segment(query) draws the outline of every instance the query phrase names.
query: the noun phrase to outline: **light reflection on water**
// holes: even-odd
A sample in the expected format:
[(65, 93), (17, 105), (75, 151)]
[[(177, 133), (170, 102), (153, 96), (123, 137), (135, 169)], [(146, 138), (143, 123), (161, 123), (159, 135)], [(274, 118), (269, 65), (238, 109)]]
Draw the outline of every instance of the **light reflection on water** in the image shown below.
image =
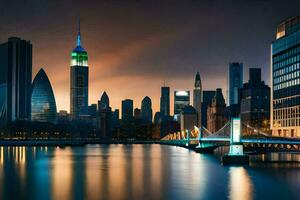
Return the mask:
[(217, 156), (211, 155), (198, 154), (183, 148), (158, 145), (88, 145), (83, 147), (68, 147), (64, 148), (52, 147), (0, 147), (0, 199), (102, 199), (206, 199), (222, 199), (226, 198), (235, 200), (242, 199), (268, 199), (273, 197), (291, 199), (300, 195), (297, 187), (300, 183), (300, 167), (298, 163), (276, 163), (280, 161), (300, 161), (300, 154), (274, 154), (251, 156), (251, 167), (226, 167), (221, 165)]

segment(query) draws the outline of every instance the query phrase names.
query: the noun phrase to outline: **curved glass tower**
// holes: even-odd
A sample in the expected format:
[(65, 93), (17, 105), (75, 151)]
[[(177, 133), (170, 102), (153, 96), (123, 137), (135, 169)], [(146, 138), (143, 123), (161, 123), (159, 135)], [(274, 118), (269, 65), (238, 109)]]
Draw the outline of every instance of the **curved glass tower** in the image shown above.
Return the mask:
[(55, 123), (56, 121), (56, 117), (57, 111), (55, 99), (51, 85), (49, 80), (44, 70), (40, 68), (40, 70), (37, 74), (33, 82), (32, 88), (31, 103), (31, 120), (33, 121), (48, 122)]
[(79, 119), (83, 116), (88, 115), (88, 55), (84, 48), (81, 45), (81, 40), (80, 25), (79, 23), (78, 29), (77, 44), (76, 48), (72, 51), (71, 56), (71, 68), (70, 75), (71, 79), (70, 88), (70, 113), (72, 118), (75, 119)]

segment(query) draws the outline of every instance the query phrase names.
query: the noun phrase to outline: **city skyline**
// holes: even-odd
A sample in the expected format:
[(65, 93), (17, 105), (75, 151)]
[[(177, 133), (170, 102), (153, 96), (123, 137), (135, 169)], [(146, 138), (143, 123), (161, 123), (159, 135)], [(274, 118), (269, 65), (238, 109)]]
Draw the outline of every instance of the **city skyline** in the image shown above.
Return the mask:
[[(140, 107), (142, 99), (147, 95), (151, 98), (154, 113), (159, 110), (160, 89), (164, 82), (169, 86), (172, 94), (174, 90), (193, 90), (194, 75), (198, 70), (202, 76), (203, 90), (214, 90), (221, 85), (226, 100), (226, 75), (228, 63), (233, 62), (243, 62), (245, 67), (244, 71), (251, 67), (262, 67), (263, 80), (269, 85), (270, 57), (270, 43), (275, 40), (274, 29), (283, 20), (297, 14), (296, 7), (287, 7), (280, 12), (281, 6), (280, 2), (260, 1), (249, 2), (245, 0), (243, 4), (222, 3), (216, 4), (207, 1), (183, 3), (178, 2), (170, 3), (161, 3), (129, 2), (123, 3), (123, 13), (117, 13), (121, 10), (115, 3), (95, 3), (92, 7), (75, 2), (71, 5), (75, 8), (66, 16), (63, 11), (69, 2), (56, 3), (28, 1), (29, 2), (16, 5), (12, 2), (5, 5), (7, 9), (0, 14), (2, 20), (6, 22), (6, 26), (1, 27), (2, 34), (0, 40), (4, 43), (10, 36), (17, 36), (30, 41), (33, 45), (33, 78), (41, 67), (45, 68), (51, 81), (56, 99), (58, 110), (69, 110), (69, 85), (70, 81), (69, 72), (69, 65), (70, 51), (74, 48), (77, 31), (77, 22), (79, 15), (82, 22), (82, 35), (85, 48), (89, 52), (90, 78), (89, 104), (96, 103), (101, 93), (106, 91), (111, 100), (111, 107), (120, 109), (122, 100), (128, 98), (134, 99), (134, 107)], [(13, 8), (20, 11), (13, 20), (8, 11)], [(115, 19), (132, 12), (132, 14), (123, 22)], [(243, 25), (255, 30), (256, 34), (240, 29)], [(29, 19), (21, 19), (23, 13), (27, 15)], [(143, 20), (149, 22), (147, 27), (142, 23)], [(155, 13), (150, 14), (155, 8), (159, 8)], [(224, 25), (229, 26), (229, 30), (222, 28)], [(253, 11), (257, 12), (257, 16), (252, 15)], [(138, 19), (139, 16), (144, 17), (142, 21)], [(248, 76), (244, 74), (244, 83)], [(168, 8), (168, 12), (164, 15), (164, 11)], [(106, 8), (111, 12), (103, 12)], [(185, 19), (189, 19), (189, 23), (185, 23)], [(169, 105), (173, 105), (173, 97)], [(248, 11), (248, 5), (253, 6)], [(135, 87), (138, 81), (140, 87)], [(151, 10), (145, 13), (146, 8)], [(119, 30), (124, 30), (121, 35)], [(241, 19), (235, 18), (241, 15)], [(174, 108), (171, 106), (171, 114)], [(54, 9), (58, 10), (51, 14)], [(205, 9), (210, 9), (211, 13)], [(180, 13), (180, 18), (176, 16)], [(62, 73), (57, 73), (58, 69)]]

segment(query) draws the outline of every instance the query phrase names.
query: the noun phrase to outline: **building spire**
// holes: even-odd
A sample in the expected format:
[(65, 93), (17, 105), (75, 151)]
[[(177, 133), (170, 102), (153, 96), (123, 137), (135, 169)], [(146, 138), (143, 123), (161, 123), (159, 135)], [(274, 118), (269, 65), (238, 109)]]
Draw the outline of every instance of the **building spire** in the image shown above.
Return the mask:
[(80, 25), (80, 17), (78, 20), (78, 29), (77, 42), (77, 46), (81, 46), (81, 38)]

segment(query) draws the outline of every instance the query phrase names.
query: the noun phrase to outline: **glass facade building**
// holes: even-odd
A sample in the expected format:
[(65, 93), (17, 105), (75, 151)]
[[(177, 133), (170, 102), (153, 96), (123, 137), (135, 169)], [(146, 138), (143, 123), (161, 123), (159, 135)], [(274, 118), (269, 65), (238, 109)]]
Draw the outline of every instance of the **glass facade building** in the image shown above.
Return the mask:
[(80, 26), (79, 29), (77, 39), (77, 45), (76, 47), (71, 54), (71, 65), (70, 78), (71, 76), (70, 83), (70, 112), (72, 119), (80, 119), (80, 118), (88, 115), (88, 55), (84, 48), (81, 45), (81, 39)]
[(44, 70), (40, 69), (35, 78), (32, 85), (31, 107), (31, 120), (34, 121), (56, 123), (57, 113), (57, 111), (55, 99), (51, 85), (49, 80)]
[(160, 104), (160, 112), (162, 116), (169, 116), (170, 114), (170, 87), (169, 87), (163, 86), (165, 87), (161, 87), (161, 91)]
[(32, 46), (30, 42), (19, 38), (14, 37), (8, 39), (7, 43), (0, 44), (0, 109), (0, 125), (4, 125), (9, 122), (17, 120), (30, 120), (31, 104), (31, 92), (32, 70)]
[(271, 103), (271, 124), (272, 134), (276, 136), (291, 137), (300, 137), (300, 14), (283, 22), (277, 27), (276, 40), (271, 45), (271, 78), (272, 82)]
[(190, 105), (190, 91), (174, 91), (174, 118), (177, 120), (179, 120), (179, 116), (184, 107)]
[(243, 83), (243, 64), (241, 63), (230, 63), (229, 65), (228, 84), (228, 102), (227, 102), (229, 106), (240, 103), (239, 102), (239, 96), (238, 92), (241, 87), (242, 89)]

